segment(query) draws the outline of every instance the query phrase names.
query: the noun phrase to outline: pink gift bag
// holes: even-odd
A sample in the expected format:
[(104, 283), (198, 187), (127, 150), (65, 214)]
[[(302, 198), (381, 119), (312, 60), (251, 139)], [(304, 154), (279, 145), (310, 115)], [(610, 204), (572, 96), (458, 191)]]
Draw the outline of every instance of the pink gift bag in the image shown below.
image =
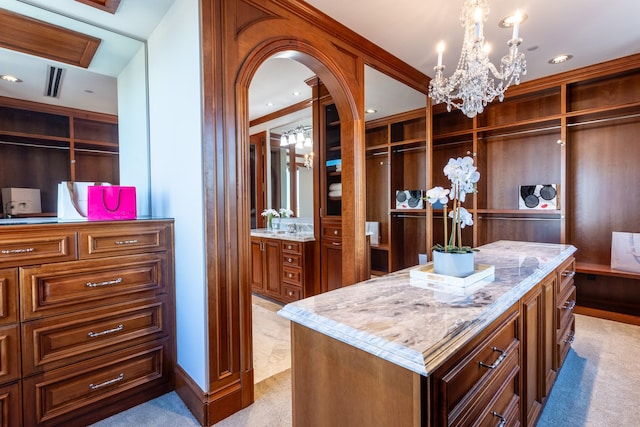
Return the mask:
[(90, 220), (123, 220), (136, 219), (137, 214), (136, 207), (136, 191), (134, 186), (88, 186), (88, 199), (87, 218)]

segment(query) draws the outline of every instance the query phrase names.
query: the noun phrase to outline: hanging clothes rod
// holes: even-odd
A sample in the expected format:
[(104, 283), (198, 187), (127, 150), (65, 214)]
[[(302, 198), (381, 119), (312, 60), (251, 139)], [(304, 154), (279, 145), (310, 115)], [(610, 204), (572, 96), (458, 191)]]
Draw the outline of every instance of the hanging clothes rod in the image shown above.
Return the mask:
[(394, 217), (399, 218), (413, 218), (422, 219), (426, 219), (426, 215), (420, 215), (402, 214), (395, 214)]
[(426, 150), (426, 146), (417, 146), (419, 147), (415, 147), (405, 148), (392, 151), (395, 153), (400, 153), (410, 151), (422, 150)]
[(588, 121), (575, 123), (571, 123), (567, 124), (567, 127), (572, 127), (584, 125), (596, 124), (603, 123), (611, 121), (618, 121), (628, 119), (636, 118), (640, 117), (640, 113), (634, 113), (636, 114), (631, 114), (623, 116), (612, 117), (592, 120)]
[(69, 146), (65, 147), (51, 145), (37, 144), (29, 143), (25, 143), (9, 141), (0, 141), (0, 144), (5, 145), (21, 146), (30, 147), (41, 148), (50, 149), (69, 150)]
[(495, 217), (491, 216), (491, 217), (480, 216), (478, 217), (479, 219), (488, 220), (501, 220), (524, 221), (556, 221), (565, 220), (564, 215), (559, 218), (548, 218), (516, 217)]

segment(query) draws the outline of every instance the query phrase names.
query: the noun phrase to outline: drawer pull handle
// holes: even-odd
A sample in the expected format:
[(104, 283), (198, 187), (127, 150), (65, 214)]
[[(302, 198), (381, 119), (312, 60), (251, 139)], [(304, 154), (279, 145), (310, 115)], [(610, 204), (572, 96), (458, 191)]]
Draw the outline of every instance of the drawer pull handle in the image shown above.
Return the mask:
[(337, 246), (341, 246), (341, 243), (339, 242), (332, 242), (332, 245)]
[(485, 362), (478, 362), (480, 366), (490, 369), (494, 369), (498, 367), (506, 357), (507, 355), (506, 351), (501, 350), (495, 347), (491, 347), (492, 351), (500, 353), (499, 357), (495, 360), (493, 364), (489, 365), (484, 363)]
[(288, 291), (288, 295), (291, 296), (295, 295), (294, 294), (294, 292), (292, 291)]
[(339, 231), (338, 230), (334, 230), (333, 234), (336, 235), (340, 234), (339, 233)]
[(570, 333), (565, 336), (569, 337), (565, 340), (564, 339), (564, 343), (571, 344), (573, 343), (575, 339), (575, 335), (572, 333)]
[(288, 258), (287, 261), (287, 262), (292, 263), (293, 262), (292, 258)]
[(100, 282), (96, 283), (88, 282), (86, 283), (86, 287), (90, 287), (90, 288), (110, 285), (117, 284), (121, 283), (123, 279), (121, 278), (117, 278), (117, 279), (109, 281)]
[(25, 253), (29, 253), (35, 251), (35, 248), (31, 247), (31, 248), (18, 249), (4, 250), (1, 251), (2, 254), (12, 254)]
[(567, 301), (562, 308), (565, 309), (572, 310), (575, 308), (576, 302), (577, 301), (573, 300), (571, 301)]
[(97, 390), (106, 386), (108, 386), (121, 381), (124, 379), (124, 375), (125, 374), (121, 373), (117, 377), (99, 384), (90, 384), (89, 387), (90, 390)]
[(502, 415), (496, 412), (497, 411), (492, 411), (491, 414), (495, 417), (499, 418), (500, 421), (497, 427), (504, 427), (506, 424), (506, 418)]
[(567, 277), (574, 277), (576, 273), (575, 271), (564, 271), (562, 274), (562, 276)]
[(133, 240), (129, 240), (115, 241), (116, 246), (117, 245), (127, 245), (139, 243), (137, 239), (131, 239)]
[(293, 249), (292, 248), (292, 245), (288, 245), (287, 248), (289, 250)]
[(122, 323), (115, 328), (110, 329), (95, 333), (91, 331), (88, 334), (89, 337), (93, 338), (117, 332), (122, 331), (124, 327), (123, 327)]
[(292, 273), (288, 273), (288, 277), (291, 278), (293, 277), (293, 274)]

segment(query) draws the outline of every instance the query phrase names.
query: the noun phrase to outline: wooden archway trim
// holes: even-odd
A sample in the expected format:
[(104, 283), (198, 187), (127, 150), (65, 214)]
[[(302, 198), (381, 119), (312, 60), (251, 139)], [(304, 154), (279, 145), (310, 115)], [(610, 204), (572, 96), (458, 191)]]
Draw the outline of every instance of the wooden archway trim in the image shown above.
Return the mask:
[(251, 301), (249, 273), (249, 218), (246, 199), (248, 146), (242, 141), (248, 141), (247, 88), (255, 70), (273, 52), (286, 50), (296, 51), (296, 59), (316, 71), (332, 94), (340, 115), (346, 121), (342, 131), (343, 149), (343, 278), (348, 284), (364, 279), (365, 240), (364, 231), (365, 208), (364, 191), (364, 64), (370, 64), (405, 83), (409, 74), (412, 87), (419, 86), (426, 91), (427, 77), (418, 72), (303, 2), (288, 0), (201, 0), (203, 88), (203, 134), (207, 301), (208, 337), (208, 389), (200, 393), (189, 386), (189, 379), (176, 379), (177, 391), (202, 423), (209, 426), (253, 402), (253, 380), (251, 342)]

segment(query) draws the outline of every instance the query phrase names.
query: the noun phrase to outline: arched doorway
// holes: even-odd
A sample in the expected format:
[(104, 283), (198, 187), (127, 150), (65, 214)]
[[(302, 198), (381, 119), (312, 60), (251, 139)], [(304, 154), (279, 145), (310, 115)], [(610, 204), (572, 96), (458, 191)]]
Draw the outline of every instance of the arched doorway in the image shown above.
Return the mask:
[[(309, 44), (294, 40), (283, 39), (266, 43), (248, 56), (239, 72), (236, 88), (236, 94), (238, 102), (237, 115), (237, 123), (238, 167), (246, 183), (250, 182), (250, 172), (248, 147), (250, 138), (249, 129), (248, 91), (252, 79), (259, 66), (275, 54), (281, 54), (285, 51), (287, 57), (301, 63), (314, 72), (327, 88), (336, 104), (340, 115), (344, 131), (343, 137), (353, 141), (353, 125), (359, 121), (358, 103), (354, 100), (346, 82), (341, 79), (341, 73), (323, 53)], [(241, 305), (241, 317), (246, 319), (250, 316), (252, 311), (250, 281), (245, 281), (241, 294), (247, 299)], [(243, 331), (248, 334), (249, 339), (241, 340), (244, 347), (242, 353), (247, 358), (244, 366), (249, 366), (249, 362), (253, 363), (251, 332), (246, 326)], [(318, 260), (315, 265), (320, 265), (319, 261), (320, 253), (320, 227), (315, 223), (316, 244), (315, 256)], [(251, 202), (246, 200), (239, 201), (240, 206)], [(248, 208), (241, 208), (240, 212), (249, 212)], [(252, 383), (243, 385), (243, 387), (254, 387)], [(243, 261), (248, 265), (250, 258)], [(314, 199), (314, 205), (318, 205), (318, 201)], [(295, 42), (295, 49), (290, 48)], [(247, 235), (245, 241), (251, 238)], [(249, 326), (253, 322), (247, 322)]]

